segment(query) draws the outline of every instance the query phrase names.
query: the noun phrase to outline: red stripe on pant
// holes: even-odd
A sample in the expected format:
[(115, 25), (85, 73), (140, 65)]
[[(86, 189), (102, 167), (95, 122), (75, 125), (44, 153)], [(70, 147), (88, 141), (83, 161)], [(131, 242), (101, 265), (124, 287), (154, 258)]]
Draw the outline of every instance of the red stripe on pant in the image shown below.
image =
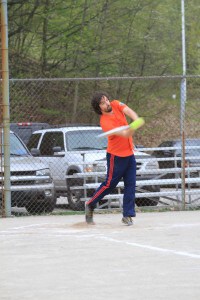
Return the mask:
[(109, 170), (108, 179), (105, 186), (104, 186), (94, 194), (92, 198), (86, 202), (88, 205), (92, 203), (96, 198), (108, 188), (110, 187), (110, 183), (112, 179), (114, 166), (114, 158), (115, 156), (111, 154), (110, 161), (110, 166)]

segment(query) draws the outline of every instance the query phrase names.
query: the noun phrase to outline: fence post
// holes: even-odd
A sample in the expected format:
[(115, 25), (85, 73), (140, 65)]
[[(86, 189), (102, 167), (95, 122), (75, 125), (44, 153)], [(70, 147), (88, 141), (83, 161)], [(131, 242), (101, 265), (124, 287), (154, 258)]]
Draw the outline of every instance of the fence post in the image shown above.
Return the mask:
[(184, 0), (181, 0), (181, 6), (182, 26), (182, 59), (183, 73), (183, 77), (181, 81), (181, 94), (180, 92), (181, 98), (181, 131), (182, 149), (182, 159), (181, 163), (182, 167), (182, 208), (185, 209), (185, 112), (186, 92), (186, 55), (185, 36), (185, 5)]
[(184, 77), (181, 81), (181, 94), (180, 92), (181, 98), (181, 103), (180, 107), (181, 107), (180, 111), (181, 117), (180, 115), (181, 122), (180, 126), (181, 130), (181, 153), (182, 151), (181, 160), (181, 166), (182, 170), (181, 175), (182, 180), (181, 184), (182, 194), (182, 209), (185, 209), (185, 109), (186, 91), (186, 80)]
[(4, 200), (2, 208), (4, 217), (11, 217), (11, 199), (10, 176), (10, 123), (9, 100), (9, 79), (8, 56), (8, 33), (7, 10), (7, 0), (1, 0), (1, 26), (2, 48), (2, 93), (3, 115), (3, 134), (4, 156), (4, 160), (3, 164), (4, 168), (4, 188), (2, 192), (4, 193), (3, 198)]

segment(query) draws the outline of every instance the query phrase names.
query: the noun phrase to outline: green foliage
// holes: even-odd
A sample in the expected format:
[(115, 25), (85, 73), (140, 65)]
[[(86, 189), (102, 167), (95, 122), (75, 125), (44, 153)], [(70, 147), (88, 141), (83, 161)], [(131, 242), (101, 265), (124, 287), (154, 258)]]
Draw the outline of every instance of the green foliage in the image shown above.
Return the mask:
[[(12, 77), (93, 77), (116, 76), (141, 76), (148, 75), (181, 74), (182, 70), (181, 33), (181, 0), (162, 1), (158, 0), (122, 0), (71, 0), (67, 1), (57, 0), (34, 0), (30, 1), (24, 0), (18, 1), (8, 0), (10, 56)], [(199, 11), (200, 7), (198, 0), (186, 1), (186, 43), (188, 51), (187, 60), (189, 73), (199, 72), (199, 62), (200, 56), (198, 39), (200, 31)]]
[[(28, 121), (45, 122), (53, 124), (76, 123), (99, 123), (99, 117), (91, 110), (90, 103), (91, 96), (95, 90), (104, 90), (108, 92), (112, 99), (120, 99), (131, 107), (141, 116), (145, 118), (146, 124), (135, 137), (136, 143), (154, 147), (167, 138), (177, 138), (180, 134), (180, 80), (163, 79), (155, 80), (143, 80), (121, 79), (127, 77), (161, 75), (177, 75), (182, 73), (181, 0), (78, 0), (8, 0), (9, 50), (9, 70), (11, 78), (99, 78), (96, 80), (80, 81), (47, 80), (10, 82), (11, 120), (18, 122)], [(200, 5), (199, 0), (185, 1), (187, 74), (199, 74), (200, 68), (200, 44), (199, 40), (200, 30)], [(199, 80), (193, 79), (187, 79), (186, 125), (187, 133), (190, 137), (199, 136), (200, 108), (199, 110), (200, 92)], [(122, 77), (117, 80), (98, 80), (101, 77)]]

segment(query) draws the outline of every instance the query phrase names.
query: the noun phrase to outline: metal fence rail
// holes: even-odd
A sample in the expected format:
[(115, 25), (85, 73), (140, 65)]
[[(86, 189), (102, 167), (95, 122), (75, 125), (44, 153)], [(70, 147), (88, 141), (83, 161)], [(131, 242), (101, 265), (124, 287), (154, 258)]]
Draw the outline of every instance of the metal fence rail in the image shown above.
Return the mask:
[[(152, 205), (162, 204), (169, 205), (174, 205), (174, 201), (181, 205), (181, 198), (176, 196), (181, 196), (182, 192), (180, 188), (182, 181), (181, 176), (182, 168), (169, 168), (167, 169), (159, 169), (155, 170), (143, 171), (138, 170), (136, 175), (156, 175), (155, 179), (145, 180), (145, 178), (136, 180), (136, 199), (143, 198), (147, 198), (151, 200), (155, 199), (154, 200)], [(84, 190), (84, 197), (80, 198), (83, 201), (89, 200), (88, 191), (94, 190), (99, 187), (99, 179), (105, 178), (106, 174), (105, 172), (94, 172), (86, 173), (75, 173), (71, 175), (66, 176), (66, 179), (74, 179), (83, 178), (84, 180), (82, 185), (78, 186), (72, 186), (71, 189), (75, 191), (80, 190)], [(199, 195), (199, 189), (192, 188), (193, 185), (200, 187), (200, 167), (186, 167), (185, 169), (187, 176), (185, 179), (185, 183), (188, 187), (186, 190), (186, 195), (189, 196), (187, 203), (191, 205), (199, 200), (199, 197), (191, 200), (191, 195)], [(118, 193), (114, 193), (110, 195), (105, 196), (104, 199), (109, 201), (105, 203), (98, 205), (98, 209), (107, 206), (111, 209), (112, 201), (119, 200), (119, 205), (121, 208), (123, 197), (123, 190), (124, 184), (123, 182), (119, 182), (116, 189)], [(162, 190), (158, 192), (145, 192), (145, 187), (148, 186), (171, 187), (169, 188), (174, 190), (173, 191), (167, 190)], [(175, 178), (171, 179), (162, 179), (162, 177), (169, 174), (175, 175)], [(170, 160), (175, 161), (173, 160), (177, 158), (165, 158), (162, 160), (166, 161)], [(198, 172), (198, 177), (192, 177), (193, 172)], [(138, 206), (146, 206), (144, 202), (140, 205), (140, 203), (137, 199)], [(137, 193), (137, 190), (143, 187), (143, 191), (141, 193)], [(152, 203), (146, 200), (146, 205), (148, 206)], [(88, 179), (90, 183), (87, 183)], [(168, 202), (165, 201), (167, 198)]]
[[(177, 205), (183, 208), (188, 205), (192, 208), (199, 207), (200, 198), (198, 198), (200, 165), (199, 160), (200, 145), (194, 141), (200, 139), (200, 116), (197, 109), (199, 101), (199, 84), (200, 76), (187, 76), (187, 100), (185, 109), (181, 104), (182, 100), (181, 88), (183, 76), (172, 76), (122, 77), (96, 78), (10, 79), (10, 122), (15, 124), (14, 131), (26, 142), (36, 129), (49, 128), (49, 140), (46, 136), (46, 143), (34, 141), (34, 145), (28, 145), (29, 150), (36, 148), (30, 164), (23, 154), (14, 152), (15, 156), (11, 154), (11, 191), (19, 190), (20, 184), (14, 185), (18, 180), (19, 173), (13, 176), (13, 172), (23, 172), (24, 179), (28, 179), (28, 172), (36, 172), (45, 179), (50, 174), (53, 186), (43, 192), (56, 195), (48, 209), (46, 204), (42, 203), (37, 206), (33, 202), (33, 208), (29, 210), (29, 214), (49, 212), (56, 209), (56, 205), (52, 208), (54, 200), (57, 204), (61, 202), (67, 204), (72, 203), (72, 209), (84, 209), (83, 204), (79, 207), (72, 202), (85, 199), (91, 196), (91, 183), (95, 189), (97, 183), (101, 182), (105, 175), (105, 170), (98, 172), (99, 177), (97, 179), (95, 170), (89, 170), (91, 174), (84, 172), (84, 166), (88, 169), (95, 168), (95, 162), (101, 151), (68, 151), (69, 143), (76, 144), (82, 143), (80, 138), (62, 132), (62, 127), (86, 125), (99, 124), (99, 117), (91, 110), (90, 99), (95, 90), (103, 90), (109, 93), (111, 98), (123, 101), (137, 112), (139, 116), (143, 116), (146, 122), (144, 127), (137, 131), (134, 137), (137, 159), (137, 185), (136, 198), (141, 201), (141, 206), (146, 206), (153, 202), (157, 206), (172, 206)], [(22, 194), (18, 192), (14, 200), (12, 192), (11, 199), (12, 213), (21, 201)], [(104, 197), (110, 201), (114, 195), (121, 200), (123, 196), (123, 190), (118, 188), (117, 193)], [(170, 142), (179, 139), (179, 146), (161, 145), (165, 141)], [(86, 136), (82, 139), (89, 145), (95, 140)], [(185, 124), (184, 141), (181, 126), (183, 120)], [(2, 180), (4, 172), (1, 159), (1, 174)], [(2, 197), (4, 190), (3, 179), (1, 183)], [(56, 129), (60, 131), (59, 136), (52, 132)], [(186, 144), (188, 139), (192, 139), (190, 145)], [(30, 189), (34, 190), (34, 184), (33, 180)], [(29, 198), (23, 195), (23, 201)], [(92, 126), (87, 126), (88, 133)], [(26, 188), (24, 184), (21, 192)], [(99, 167), (102, 161), (98, 161)], [(86, 181), (90, 176), (90, 182)], [(40, 127), (35, 127), (38, 123)], [(38, 165), (42, 162), (43, 166)], [(95, 143), (99, 143), (96, 139)]]

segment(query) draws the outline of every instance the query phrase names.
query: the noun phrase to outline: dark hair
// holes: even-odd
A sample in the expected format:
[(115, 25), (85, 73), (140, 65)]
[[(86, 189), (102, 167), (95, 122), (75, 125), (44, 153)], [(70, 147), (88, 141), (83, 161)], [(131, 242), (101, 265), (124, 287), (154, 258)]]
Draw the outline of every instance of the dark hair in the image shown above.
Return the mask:
[(91, 103), (91, 105), (93, 109), (96, 113), (100, 115), (102, 114), (101, 110), (99, 106), (101, 100), (103, 96), (106, 96), (109, 100), (109, 97), (107, 93), (105, 92), (104, 92), (98, 91), (100, 92), (95, 92), (95, 93), (92, 98)]

